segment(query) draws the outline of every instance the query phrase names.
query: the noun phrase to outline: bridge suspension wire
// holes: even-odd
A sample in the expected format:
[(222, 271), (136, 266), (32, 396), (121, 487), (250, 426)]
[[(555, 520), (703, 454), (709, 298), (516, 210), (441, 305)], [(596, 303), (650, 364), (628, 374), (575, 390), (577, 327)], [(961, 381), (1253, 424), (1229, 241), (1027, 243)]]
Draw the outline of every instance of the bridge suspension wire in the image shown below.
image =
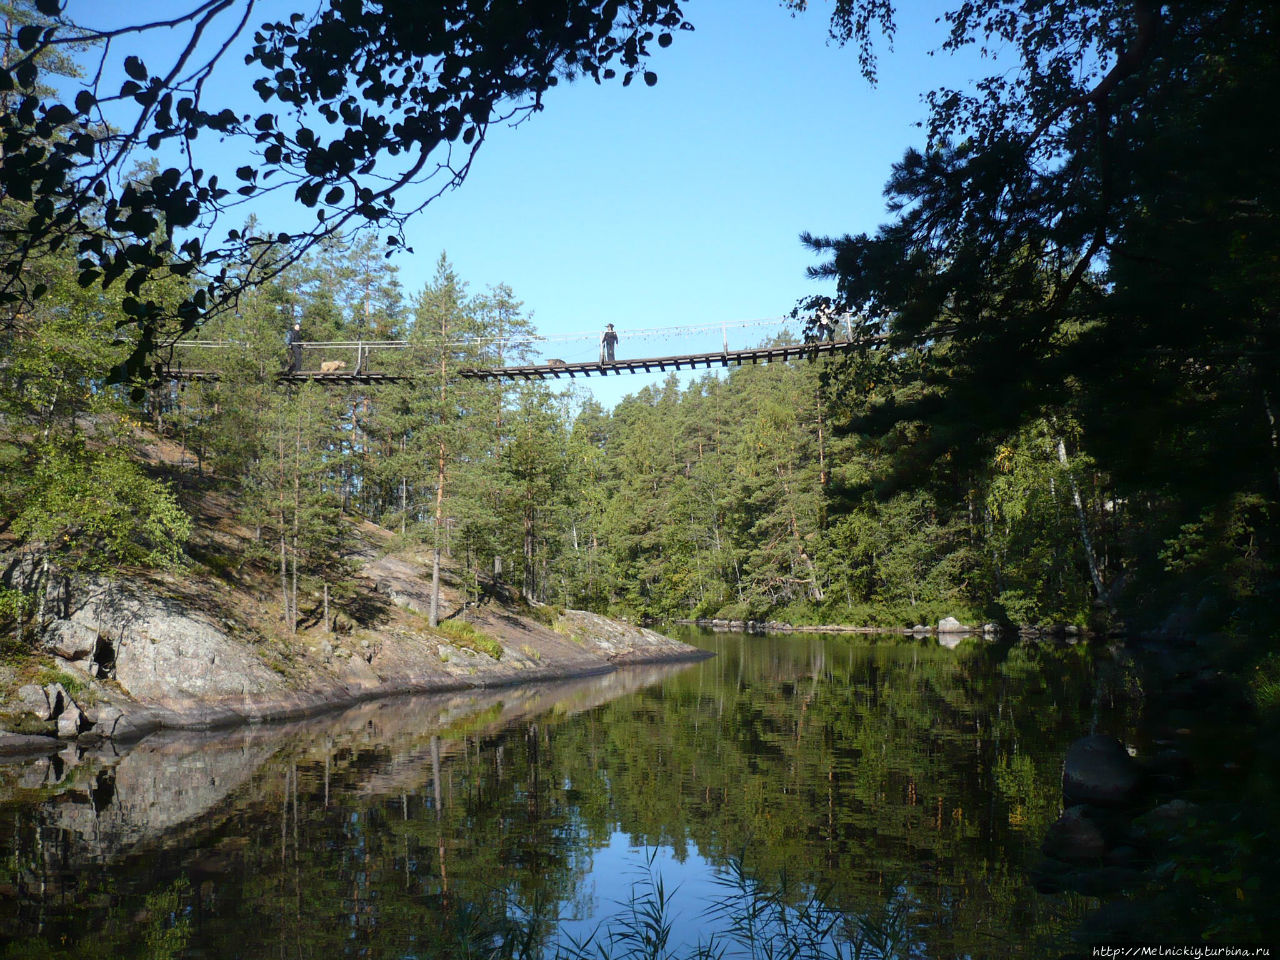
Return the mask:
[[(625, 328), (618, 331), (624, 334), (630, 339), (664, 336), (668, 337), (716, 332), (728, 328), (740, 329), (749, 327), (779, 326), (793, 319), (786, 316), (777, 317), (681, 325), (665, 327)], [(471, 337), (447, 342), (451, 345), (462, 345), (492, 343), (527, 344), (572, 342), (583, 340), (598, 340), (604, 328), (603, 322), (599, 329), (583, 331), (548, 334), (534, 334), (520, 337), (506, 336), (491, 336)]]
[[(757, 327), (778, 327), (798, 319), (788, 316), (658, 327), (624, 328), (618, 331), (630, 340), (646, 338), (686, 336)], [(598, 340), (604, 328), (603, 322), (599, 329), (582, 331), (544, 334), (536, 333), (521, 336), (497, 335), (463, 337), (445, 340), (445, 346), (456, 347), (494, 344), (531, 345)], [(393, 349), (409, 346), (410, 340), (367, 340), (304, 341), (304, 347), (354, 347), (361, 345)], [(237, 340), (184, 340), (174, 344), (189, 347), (214, 348), (228, 348), (249, 345)]]

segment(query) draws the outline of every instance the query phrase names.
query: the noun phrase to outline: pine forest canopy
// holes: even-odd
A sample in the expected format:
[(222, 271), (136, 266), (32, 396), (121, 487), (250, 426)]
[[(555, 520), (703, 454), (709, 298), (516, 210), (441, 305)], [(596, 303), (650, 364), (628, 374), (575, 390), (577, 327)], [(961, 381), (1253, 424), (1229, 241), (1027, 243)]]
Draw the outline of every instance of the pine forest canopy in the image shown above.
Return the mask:
[[(803, 239), (827, 260), (810, 274), (836, 282), (835, 306), (864, 317), (864, 332), (894, 338), (901, 350), (852, 362), (829, 379), (848, 413), (837, 428), (875, 437), (888, 464), (879, 476), (882, 490), (929, 484), (954, 502), (1009, 460), (1009, 439), (1036, 424), (1048, 425), (1047, 446), (1081, 450), (1107, 474), (1107, 510), (1138, 521), (1110, 584), (1090, 565), (1095, 592), (1106, 602), (1116, 588), (1151, 606), (1154, 578), (1184, 576), (1182, 597), (1215, 595), (1201, 626), (1232, 624), (1261, 639), (1273, 599), (1280, 458), (1276, 419), (1280, 245), (1280, 136), (1264, 105), (1280, 96), (1280, 7), (1270, 2), (1020, 2), (980, 0), (947, 13), (947, 50), (977, 45), (998, 67), (968, 90), (942, 89), (928, 93), (927, 141), (896, 164), (886, 188), (892, 219), (874, 233)], [(891, 25), (889, 3), (837, 2), (832, 35), (867, 42), (871, 27)], [(863, 66), (873, 74), (876, 62), (864, 49)]]
[[(812, 273), (835, 282), (832, 305), (862, 317), (862, 333), (899, 347), (828, 365), (829, 432), (869, 436), (877, 467), (827, 489), (830, 516), (853, 515), (863, 487), (931, 486), (943, 503), (960, 504), (1011, 461), (1029, 430), (1065, 465), (1079, 452), (1104, 472), (1109, 510), (1142, 509), (1153, 530), (1142, 555), (1155, 567), (1192, 569), (1223, 551), (1267, 568), (1280, 470), (1276, 441), (1277, 131), (1259, 105), (1276, 99), (1279, 11), (1259, 0), (1186, 3), (978, 0), (947, 13), (945, 51), (978, 44), (994, 60), (992, 73), (968, 89), (929, 92), (924, 144), (895, 166), (887, 188), (892, 219), (875, 233), (805, 240), (827, 260)], [(67, 20), (54, 0), (5, 7), (1, 237), (7, 337), (34, 323), (64, 264), (85, 291), (105, 294), (129, 350), (112, 358), (117, 379), (140, 373), (162, 343), (212, 320), (245, 289), (281, 276), (320, 242), (371, 225), (395, 249), (404, 218), (463, 177), (491, 122), (537, 111), (558, 80), (656, 80), (645, 58), (689, 26), (678, 1), (395, 4), (331, 3), (253, 28), (254, 4), (215, 0), (185, 8), (168, 20), (96, 30)], [(853, 45), (866, 76), (875, 80), (877, 38), (894, 38), (895, 9), (887, 0), (833, 0), (832, 39)], [(249, 33), (263, 112), (248, 115), (205, 101), (205, 81), (236, 39)], [(288, 192), (317, 218), (299, 234), (224, 223), (228, 215), (271, 190)], [(243, 139), (256, 161), (220, 176), (200, 166), (200, 145), (211, 136)], [(162, 66), (121, 49), (173, 28), (188, 38)], [(170, 147), (182, 162), (164, 169), (135, 162)], [(1099, 599), (1111, 593), (1098, 556), (1087, 563)], [(1078, 527), (1088, 533), (1087, 498), (1074, 483)], [(1234, 586), (1252, 597), (1253, 573)], [(798, 14), (805, 0), (782, 0)]]

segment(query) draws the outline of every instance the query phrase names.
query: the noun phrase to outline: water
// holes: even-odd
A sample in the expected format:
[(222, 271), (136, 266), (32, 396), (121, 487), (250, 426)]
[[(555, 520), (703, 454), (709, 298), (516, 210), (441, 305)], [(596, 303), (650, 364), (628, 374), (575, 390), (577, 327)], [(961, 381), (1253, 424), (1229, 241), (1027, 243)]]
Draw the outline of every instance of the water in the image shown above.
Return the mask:
[[(203, 735), (164, 734), (127, 750), (0, 767), (0, 957), (406, 958), (572, 954), (687, 957), (709, 942), (726, 956), (766, 956), (783, 942), (807, 944), (811, 956), (926, 957), (1046, 956), (1095, 902), (1074, 894), (1038, 895), (1026, 876), (1045, 829), (1059, 814), (1060, 763), (1067, 745), (1094, 725), (1123, 738), (1131, 734), (1132, 710), (1080, 646), (965, 643), (953, 650), (908, 638), (688, 634), (718, 656), (696, 664), (632, 669), (575, 683), (377, 702), (313, 721)], [(662, 951), (642, 942), (667, 930)]]

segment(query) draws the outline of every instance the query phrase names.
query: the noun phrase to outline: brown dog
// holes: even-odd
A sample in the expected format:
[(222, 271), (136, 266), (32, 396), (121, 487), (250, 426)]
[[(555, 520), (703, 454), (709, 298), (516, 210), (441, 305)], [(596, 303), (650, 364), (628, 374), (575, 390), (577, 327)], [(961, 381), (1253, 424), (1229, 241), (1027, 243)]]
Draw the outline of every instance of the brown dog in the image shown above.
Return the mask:
[(324, 373), (337, 372), (345, 369), (346, 365), (344, 361), (337, 360), (335, 361), (325, 361), (321, 363), (320, 372)]

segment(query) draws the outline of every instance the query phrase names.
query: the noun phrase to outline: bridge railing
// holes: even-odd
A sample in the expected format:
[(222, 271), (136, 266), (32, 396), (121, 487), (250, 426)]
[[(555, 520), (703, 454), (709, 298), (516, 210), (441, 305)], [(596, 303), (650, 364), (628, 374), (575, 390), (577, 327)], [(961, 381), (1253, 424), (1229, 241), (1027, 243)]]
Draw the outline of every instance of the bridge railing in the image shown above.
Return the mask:
[[(234, 369), (264, 376), (272, 376), (291, 370), (291, 350), (282, 344), (274, 350), (264, 350), (261, 345), (237, 340), (183, 340), (173, 345), (166, 357), (166, 365), (174, 372), (230, 374)], [(408, 358), (408, 341), (353, 341), (305, 341), (300, 344), (300, 365), (296, 372), (304, 375), (345, 374), (396, 374)]]
[(210, 374), (225, 375), (231, 372), (240, 372), (251, 377), (266, 377), (277, 374), (284, 359), (283, 352), (277, 357), (267, 355), (255, 344), (233, 340), (182, 340), (159, 351), (157, 355), (162, 365), (174, 374)]
[(387, 374), (399, 372), (399, 364), (406, 356), (407, 341), (357, 341), (315, 341), (302, 343), (300, 373), (311, 374)]

